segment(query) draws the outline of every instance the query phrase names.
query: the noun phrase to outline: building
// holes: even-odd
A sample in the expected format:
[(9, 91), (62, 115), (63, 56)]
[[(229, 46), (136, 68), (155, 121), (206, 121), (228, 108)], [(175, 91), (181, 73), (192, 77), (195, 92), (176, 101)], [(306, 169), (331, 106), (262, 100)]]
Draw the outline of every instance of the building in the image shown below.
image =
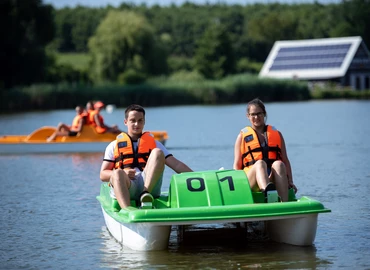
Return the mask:
[(324, 84), (329, 82), (333, 83), (341, 88), (344, 87), (359, 90), (370, 89), (370, 56), (369, 51), (361, 37), (343, 37), (339, 38), (333, 38), (289, 41), (276, 41), (269, 55), (260, 72), (259, 77), (305, 80), (315, 84)]

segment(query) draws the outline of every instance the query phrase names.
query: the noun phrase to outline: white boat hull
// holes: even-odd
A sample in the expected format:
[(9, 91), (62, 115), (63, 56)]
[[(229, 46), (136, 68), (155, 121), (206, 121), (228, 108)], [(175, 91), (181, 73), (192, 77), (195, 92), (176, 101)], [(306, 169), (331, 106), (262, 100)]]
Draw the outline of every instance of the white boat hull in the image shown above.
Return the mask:
[[(116, 240), (123, 245), (133, 250), (143, 251), (162, 250), (167, 249), (172, 226), (179, 225), (187, 225), (210, 224), (210, 221), (188, 222), (174, 222), (170, 223), (166, 222), (150, 223), (121, 223), (117, 221), (105, 212), (103, 207), (102, 210), (106, 225), (109, 231)], [(216, 220), (211, 224), (261, 221), (265, 221), (267, 233), (271, 240), (282, 243), (301, 246), (312, 245), (316, 236), (317, 222), (318, 214), (308, 214), (306, 215), (275, 217), (267, 217), (256, 219), (249, 219), (245, 218), (234, 220)]]
[(266, 224), (267, 231), (270, 238), (271, 239), (277, 242), (285, 243), (293, 245), (304, 246), (312, 245), (315, 239), (317, 226), (318, 214), (312, 214), (301, 217), (286, 219), (275, 220), (267, 221)]
[(171, 225), (158, 225), (151, 223), (130, 223), (124, 224), (120, 223), (107, 214), (102, 207), (102, 209), (106, 225), (109, 231), (115, 239), (123, 245), (133, 250), (143, 251), (156, 250), (163, 250), (167, 249), (168, 245), (169, 238), (171, 230)]

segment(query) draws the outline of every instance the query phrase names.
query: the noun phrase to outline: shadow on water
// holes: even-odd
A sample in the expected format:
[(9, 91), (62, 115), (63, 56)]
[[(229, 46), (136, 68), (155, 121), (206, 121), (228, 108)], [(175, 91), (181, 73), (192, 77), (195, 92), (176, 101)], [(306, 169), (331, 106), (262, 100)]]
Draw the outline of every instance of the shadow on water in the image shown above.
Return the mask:
[(214, 269), (253, 268), (284, 269), (313, 269), (330, 267), (332, 262), (316, 257), (316, 246), (300, 247), (272, 242), (266, 236), (251, 234), (245, 234), (229, 230), (230, 228), (217, 228), (216, 230), (200, 231), (193, 231), (187, 234), (187, 241), (179, 241), (177, 227), (173, 227), (170, 237), (168, 249), (163, 251), (134, 251), (126, 248), (116, 241), (104, 225), (101, 234), (103, 248), (102, 253), (101, 266), (111, 268), (147, 268), (152, 269), (165, 268), (188, 269), (190, 265), (195, 269), (201, 269), (210, 268)]

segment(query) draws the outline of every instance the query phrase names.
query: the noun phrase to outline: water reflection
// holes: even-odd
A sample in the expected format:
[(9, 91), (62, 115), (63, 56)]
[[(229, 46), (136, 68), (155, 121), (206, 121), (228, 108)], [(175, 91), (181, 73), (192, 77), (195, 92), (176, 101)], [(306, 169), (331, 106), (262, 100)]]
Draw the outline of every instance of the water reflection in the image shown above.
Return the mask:
[(317, 250), (315, 246), (301, 247), (277, 243), (269, 241), (266, 237), (257, 239), (252, 236), (253, 239), (247, 236), (243, 238), (225, 235), (225, 231), (217, 229), (212, 231), (212, 227), (209, 232), (204, 231), (202, 236), (198, 234), (194, 235), (188, 234), (188, 241), (179, 242), (176, 227), (173, 227), (170, 238), (168, 249), (163, 251), (152, 251), (148, 252), (140, 251), (134, 251), (126, 248), (117, 242), (109, 232), (103, 225), (101, 235), (103, 248), (101, 249), (102, 255), (101, 266), (111, 268), (144, 268), (149, 269), (168, 268), (187, 269), (190, 267), (198, 269), (208, 268), (219, 269), (242, 268), (294, 269), (312, 269), (325, 268), (329, 267), (332, 263), (331, 261), (317, 257), (316, 252)]
[(88, 163), (88, 166), (97, 166), (99, 167), (99, 169), (103, 159), (103, 153), (77, 153), (73, 154), (65, 154), (66, 158), (70, 156), (72, 160), (72, 165), (74, 169), (78, 169), (85, 168), (85, 167)]
[(101, 250), (102, 258), (100, 267), (109, 268), (139, 268), (149, 264), (150, 265), (152, 264), (148, 260), (148, 255), (150, 253), (139, 251), (133, 251), (126, 248), (116, 241), (112, 236), (104, 225), (102, 228), (101, 236), (103, 248)]

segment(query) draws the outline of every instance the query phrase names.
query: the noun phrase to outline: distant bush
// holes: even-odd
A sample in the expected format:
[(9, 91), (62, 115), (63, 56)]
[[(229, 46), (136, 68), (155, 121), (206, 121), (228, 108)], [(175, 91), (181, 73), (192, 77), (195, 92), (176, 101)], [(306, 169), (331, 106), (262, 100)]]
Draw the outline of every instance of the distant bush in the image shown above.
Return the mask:
[(196, 71), (179, 70), (179, 71), (173, 73), (169, 76), (168, 80), (173, 81), (200, 81), (204, 80), (204, 78), (201, 74)]
[(238, 73), (249, 73), (258, 74), (262, 68), (263, 64), (264, 63), (250, 61), (248, 58), (242, 58), (237, 62), (237, 66), (236, 68)]
[(77, 70), (87, 70), (89, 66), (91, 59), (90, 55), (87, 53), (55, 53), (56, 57), (56, 63), (59, 65), (68, 65), (72, 67)]
[(170, 73), (173, 73), (178, 71), (185, 70), (189, 71), (193, 70), (194, 62), (193, 64), (193, 59), (182, 57), (172, 56), (167, 59), (169, 70)]
[(323, 89), (325, 90), (316, 90), (312, 91), (312, 97), (315, 99), (370, 99), (370, 90), (357, 91), (353, 90), (346, 89), (344, 90), (327, 90)]
[(57, 83), (66, 82), (71, 83), (82, 82), (86, 83), (90, 82), (87, 71), (85, 70), (79, 70), (72, 67), (71, 65), (67, 64), (59, 64), (51, 67), (48, 70), (46, 78), (46, 82), (51, 83)]
[(146, 78), (145, 74), (144, 74), (141, 72), (131, 69), (130, 69), (122, 73), (118, 76), (118, 82), (121, 84), (139, 84), (145, 82)]
[[(0, 93), (0, 105), (3, 112), (27, 110), (46, 110), (72, 108), (78, 104), (84, 104), (89, 100), (102, 100), (108, 104), (114, 104), (119, 107), (125, 107), (130, 104), (135, 103), (148, 107), (161, 106), (199, 104), (222, 104), (245, 103), (256, 97), (260, 98), (265, 101), (282, 101), (307, 100), (311, 98), (307, 84), (302, 82), (266, 79), (259, 79), (256, 75), (246, 74), (233, 75), (221, 80), (206, 80), (191, 72), (179, 72), (176, 76), (168, 78), (163, 76), (148, 79), (146, 82), (138, 84), (122, 84), (107, 82), (103, 82), (95, 85), (83, 83), (40, 84), (24, 87), (9, 89)], [(137, 79), (138, 74), (133, 74), (122, 79), (128, 82), (128, 77)]]

